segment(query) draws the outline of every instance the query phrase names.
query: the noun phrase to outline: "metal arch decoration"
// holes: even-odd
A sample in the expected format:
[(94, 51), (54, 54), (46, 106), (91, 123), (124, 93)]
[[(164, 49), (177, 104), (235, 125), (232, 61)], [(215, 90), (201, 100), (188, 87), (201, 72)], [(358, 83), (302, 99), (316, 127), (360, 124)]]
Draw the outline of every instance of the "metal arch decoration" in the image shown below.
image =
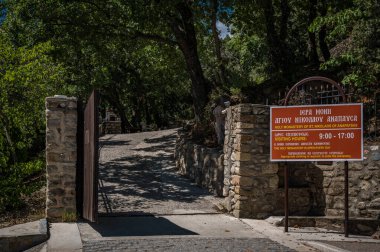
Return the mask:
[[(298, 88), (308, 83), (313, 82), (324, 82), (329, 84), (333, 86), (337, 90), (339, 94), (338, 96), (342, 97), (342, 103), (346, 103), (347, 101), (346, 96), (344, 92), (344, 90), (338, 83), (331, 79), (326, 77), (318, 76), (313, 76), (304, 79), (300, 81), (293, 86), (292, 87), (287, 94), (285, 98), (284, 104), (285, 106), (289, 105), (289, 102), (292, 96), (293, 95), (297, 92)], [(306, 90), (305, 92), (301, 93), (302, 98), (313, 96), (311, 94), (307, 94)]]

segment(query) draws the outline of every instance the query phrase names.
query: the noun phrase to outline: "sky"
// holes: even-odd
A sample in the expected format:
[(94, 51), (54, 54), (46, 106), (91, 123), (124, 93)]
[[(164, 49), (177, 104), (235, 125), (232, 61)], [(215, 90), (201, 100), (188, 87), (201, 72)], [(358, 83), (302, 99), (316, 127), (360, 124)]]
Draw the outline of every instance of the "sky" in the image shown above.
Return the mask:
[(227, 36), (230, 36), (230, 31), (228, 27), (224, 24), (218, 20), (216, 24), (218, 31), (219, 29), (220, 34), (221, 35), (219, 35), (221, 39), (223, 39)]
[[(2, 24), (5, 19), (6, 13), (6, 9), (5, 8), (3, 9), (0, 8), (0, 26)], [(4, 2), (2, 1), (4, 0), (0, 0), (0, 3)]]

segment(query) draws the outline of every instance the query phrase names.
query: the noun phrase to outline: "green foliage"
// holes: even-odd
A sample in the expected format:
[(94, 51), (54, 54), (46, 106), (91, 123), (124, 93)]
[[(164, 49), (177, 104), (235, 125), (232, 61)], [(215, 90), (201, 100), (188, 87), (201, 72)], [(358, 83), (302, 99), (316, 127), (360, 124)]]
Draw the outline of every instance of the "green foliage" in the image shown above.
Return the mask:
[(268, 50), (264, 40), (256, 35), (248, 36), (241, 34), (237, 34), (233, 36), (233, 37), (226, 41), (226, 50), (228, 54), (229, 61), (227, 65), (231, 72), (232, 78), (232, 86), (237, 86), (239, 87), (248, 86), (253, 83), (259, 84), (268, 78), (266, 71), (268, 64), (267, 52)]
[(38, 183), (29, 184), (27, 180), (39, 175), (43, 169), (44, 164), (41, 160), (45, 157), (36, 158), (44, 148), (44, 134), (45, 128), (44, 101), (45, 97), (54, 94), (62, 83), (62, 75), (64, 71), (62, 67), (52, 62), (51, 58), (47, 53), (53, 49), (49, 42), (38, 44), (32, 47), (17, 47), (13, 45), (3, 30), (0, 30), (0, 152), (0, 186), (1, 190), (0, 201), (0, 211), (2, 210), (20, 207), (22, 203), (20, 199), (21, 195), (28, 195), (41, 185)]
[(33, 147), (33, 143), (37, 141), (44, 129), (45, 120), (44, 115), (44, 101), (45, 97), (54, 93), (60, 83), (61, 84), (63, 70), (60, 66), (53, 63), (47, 54), (51, 47), (49, 43), (38, 44), (32, 48), (21, 47), (16, 49), (4, 38), (4, 34), (0, 34), (2, 42), (1, 45), (3, 53), (0, 56), (1, 68), (0, 77), (0, 125), (2, 138), (8, 140), (9, 147), (6, 151), (16, 154), (16, 156), (23, 157), (25, 152), (29, 151)]
[[(336, 45), (332, 50), (333, 54), (331, 59), (321, 65), (321, 69), (333, 71), (337, 73), (345, 84), (359, 87), (363, 95), (370, 95), (374, 90), (368, 90), (365, 86), (371, 86), (379, 81), (380, 69), (380, 46), (379, 42), (380, 32), (380, 20), (379, 16), (380, 10), (380, 5), (378, 1), (368, 0), (354, 1), (351, 7), (331, 13), (324, 17), (316, 18), (309, 28), (310, 31), (319, 31), (323, 26), (327, 26), (330, 30), (328, 38), (331, 44)], [(370, 91), (370, 93), (366, 93), (365, 90)]]
[(27, 196), (40, 188), (45, 184), (45, 177), (41, 175), (44, 173), (45, 163), (42, 159), (38, 159), (33, 161), (25, 162), (19, 162), (9, 167), (6, 171), (2, 171), (0, 179), (0, 213), (4, 211), (8, 211), (13, 209), (17, 209), (23, 206), (22, 196)]
[(78, 218), (77, 214), (74, 212), (69, 212), (71, 211), (67, 212), (65, 211), (62, 216), (62, 222), (76, 222)]

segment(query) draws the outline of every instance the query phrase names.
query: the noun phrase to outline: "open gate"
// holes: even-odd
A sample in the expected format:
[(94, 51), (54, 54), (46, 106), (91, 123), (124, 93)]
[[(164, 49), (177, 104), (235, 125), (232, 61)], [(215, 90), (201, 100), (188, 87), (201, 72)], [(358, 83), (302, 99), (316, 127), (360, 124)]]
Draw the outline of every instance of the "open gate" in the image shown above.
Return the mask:
[(98, 93), (95, 89), (89, 98), (84, 111), (84, 130), (83, 134), (84, 138), (83, 163), (83, 218), (89, 221), (93, 222), (97, 222), (98, 208), (98, 139), (99, 135), (98, 116), (98, 106), (99, 100)]

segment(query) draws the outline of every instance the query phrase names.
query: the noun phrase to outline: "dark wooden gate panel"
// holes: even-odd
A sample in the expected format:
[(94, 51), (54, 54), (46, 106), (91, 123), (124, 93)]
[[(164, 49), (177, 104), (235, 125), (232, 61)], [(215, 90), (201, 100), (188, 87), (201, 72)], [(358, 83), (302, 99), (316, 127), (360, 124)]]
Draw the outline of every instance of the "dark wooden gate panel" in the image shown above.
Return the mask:
[(98, 93), (94, 90), (91, 95), (87, 103), (84, 113), (84, 156), (83, 165), (84, 163), (83, 179), (84, 183), (83, 188), (83, 218), (92, 222), (97, 222), (98, 202), (98, 185), (97, 187), (98, 179), (98, 135), (99, 137), (98, 128), (99, 130), (98, 121)]

